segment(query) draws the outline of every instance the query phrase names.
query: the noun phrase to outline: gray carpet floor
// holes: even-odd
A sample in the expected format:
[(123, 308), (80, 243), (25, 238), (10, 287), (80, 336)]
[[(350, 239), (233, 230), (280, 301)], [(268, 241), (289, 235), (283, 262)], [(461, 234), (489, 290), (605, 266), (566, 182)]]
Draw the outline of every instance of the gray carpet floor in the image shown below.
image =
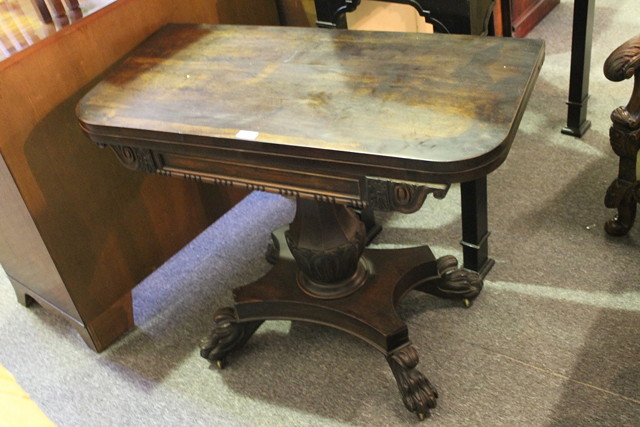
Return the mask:
[[(613, 108), (627, 102), (632, 82), (610, 83), (600, 71), (607, 54), (638, 31), (637, 0), (597, 0), (589, 109), (592, 128), (581, 140), (559, 134), (566, 116), (572, 3), (565, 0), (528, 36), (547, 40), (547, 58), (508, 160), (489, 178), (490, 250), (497, 263), (485, 281), (485, 289), (472, 308), (412, 292), (399, 307), (421, 356), (420, 369), (440, 391), (438, 407), (423, 426), (640, 426), (640, 224), (622, 239), (607, 236), (601, 226), (614, 213), (603, 206), (604, 193), (617, 172), (617, 161), (608, 144), (609, 114)], [(231, 289), (262, 276), (270, 268), (263, 256), (270, 231), (290, 221), (295, 210), (290, 199), (254, 192), (133, 290), (136, 328), (100, 355), (88, 349), (69, 323), (37, 306), (29, 309), (18, 305), (9, 282), (0, 274), (0, 363), (7, 368), (45, 413), (59, 426), (351, 426), (395, 426), (417, 424), (418, 420), (404, 408), (392, 375), (382, 355), (358, 339), (326, 327), (295, 322), (267, 321), (224, 371), (213, 369), (199, 355), (198, 340), (208, 332), (214, 310), (231, 302)], [(420, 213), (379, 215), (385, 228), (373, 244), (378, 247), (416, 246), (429, 241), (436, 255), (460, 254), (459, 194), (455, 186), (443, 201), (429, 199)]]

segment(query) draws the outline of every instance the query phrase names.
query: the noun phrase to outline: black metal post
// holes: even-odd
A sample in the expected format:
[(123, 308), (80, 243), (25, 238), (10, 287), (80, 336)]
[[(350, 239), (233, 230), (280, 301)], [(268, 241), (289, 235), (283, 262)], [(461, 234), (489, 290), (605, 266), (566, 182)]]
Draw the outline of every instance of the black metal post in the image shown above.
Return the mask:
[(581, 137), (589, 128), (591, 124), (586, 118), (587, 108), (591, 54), (592, 37), (595, 5), (595, 0), (575, 0), (573, 19), (572, 42), (570, 77), (570, 83), (568, 101), (567, 125), (562, 130), (563, 134)]

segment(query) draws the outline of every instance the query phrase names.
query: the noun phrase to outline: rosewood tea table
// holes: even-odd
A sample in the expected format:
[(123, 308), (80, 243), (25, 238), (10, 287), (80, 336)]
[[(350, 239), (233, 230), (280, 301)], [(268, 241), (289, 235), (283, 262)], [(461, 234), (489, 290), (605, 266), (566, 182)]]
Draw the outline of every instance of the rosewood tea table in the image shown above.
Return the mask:
[(395, 308), (399, 300), (412, 289), (471, 303), (481, 291), (482, 281), (476, 273), (462, 270), (453, 256), (435, 258), (428, 246), (389, 250), (365, 249), (365, 228), (355, 211), (370, 208), (412, 213), (420, 208), (428, 195), (444, 198), (451, 184), (483, 178), (505, 161), (544, 57), (542, 41), (453, 35), (336, 31), (308, 28), (168, 25), (142, 44), (111, 74), (84, 97), (76, 109), (85, 133), (100, 146), (110, 146), (123, 164), (132, 169), (222, 185), (239, 185), (251, 189), (280, 193), (297, 199), (297, 213), (284, 239), (275, 239), (270, 255), (275, 265), (263, 278), (234, 291), (235, 305), (216, 311), (212, 333), (201, 343), (201, 355), (222, 367), (228, 354), (242, 346), (264, 320), (279, 319), (308, 321), (331, 326), (361, 338), (383, 353), (393, 372), (406, 407), (422, 418), (436, 405), (437, 391), (417, 369), (418, 355)]

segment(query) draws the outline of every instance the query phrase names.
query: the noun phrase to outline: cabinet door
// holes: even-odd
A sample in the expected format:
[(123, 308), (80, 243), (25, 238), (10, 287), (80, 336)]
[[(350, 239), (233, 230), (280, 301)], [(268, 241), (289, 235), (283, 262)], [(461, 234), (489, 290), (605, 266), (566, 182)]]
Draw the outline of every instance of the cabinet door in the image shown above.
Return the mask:
[(511, 23), (513, 35), (517, 37), (523, 37), (541, 21), (553, 8), (559, 4), (560, 0), (510, 0)]

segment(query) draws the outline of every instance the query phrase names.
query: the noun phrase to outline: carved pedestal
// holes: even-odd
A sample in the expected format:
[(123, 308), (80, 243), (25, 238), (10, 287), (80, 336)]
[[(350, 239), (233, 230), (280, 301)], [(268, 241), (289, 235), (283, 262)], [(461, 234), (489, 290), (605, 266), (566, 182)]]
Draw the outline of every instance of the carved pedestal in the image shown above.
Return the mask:
[(235, 306), (220, 309), (214, 316), (214, 329), (201, 343), (201, 355), (220, 367), (225, 366), (228, 354), (244, 345), (264, 320), (301, 320), (330, 326), (349, 333), (364, 340), (383, 353), (395, 377), (405, 406), (422, 420), (436, 406), (437, 392), (424, 375), (417, 370), (418, 354), (409, 339), (407, 326), (397, 314), (396, 307), (401, 298), (412, 289), (442, 297), (462, 300), (468, 307), (482, 289), (482, 282), (477, 274), (460, 269), (455, 258), (449, 255), (436, 260), (428, 246), (402, 249), (380, 250), (364, 248), (366, 234), (364, 225), (350, 208), (330, 203), (299, 199), (296, 216), (288, 231), (284, 232), (289, 250), (283, 249), (277, 236), (273, 248), (281, 248), (277, 257), (273, 249), (268, 256), (275, 264), (272, 270), (259, 280), (236, 290), (234, 294)]

